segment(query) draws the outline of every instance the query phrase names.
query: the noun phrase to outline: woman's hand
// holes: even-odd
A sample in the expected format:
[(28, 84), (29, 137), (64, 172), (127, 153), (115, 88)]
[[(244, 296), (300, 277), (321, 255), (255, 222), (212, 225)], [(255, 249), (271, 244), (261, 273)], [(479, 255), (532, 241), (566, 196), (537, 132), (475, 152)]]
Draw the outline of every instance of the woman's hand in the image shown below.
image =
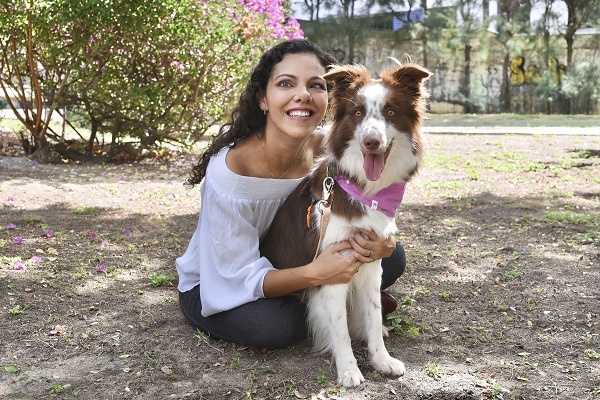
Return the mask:
[(272, 270), (267, 272), (263, 281), (263, 292), (266, 297), (278, 297), (287, 295), (312, 286), (319, 286), (325, 284), (343, 284), (349, 282), (363, 264), (364, 263), (358, 259), (363, 257), (355, 251), (349, 241), (345, 241), (328, 245), (317, 258), (310, 263), (306, 265), (293, 268)]
[(353, 237), (349, 238), (349, 241), (355, 251), (360, 255), (358, 259), (364, 263), (369, 263), (379, 259), (390, 257), (396, 248), (396, 239), (392, 234), (386, 239), (380, 238), (374, 231), (370, 230), (359, 229)]
[(309, 265), (312, 267), (312, 275), (314, 279), (313, 284), (317, 286), (325, 284), (343, 284), (349, 282), (363, 264), (364, 262), (359, 260), (363, 257), (355, 251), (349, 241), (334, 243), (325, 248), (321, 254)]

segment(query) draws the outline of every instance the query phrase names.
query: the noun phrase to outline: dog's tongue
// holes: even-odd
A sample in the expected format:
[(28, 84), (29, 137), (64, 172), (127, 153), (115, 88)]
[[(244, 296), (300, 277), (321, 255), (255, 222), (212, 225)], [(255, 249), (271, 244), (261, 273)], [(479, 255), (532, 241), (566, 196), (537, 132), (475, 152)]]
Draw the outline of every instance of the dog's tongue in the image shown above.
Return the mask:
[(364, 162), (363, 166), (367, 179), (371, 181), (375, 181), (378, 180), (384, 167), (384, 153), (380, 154), (365, 154), (364, 158)]

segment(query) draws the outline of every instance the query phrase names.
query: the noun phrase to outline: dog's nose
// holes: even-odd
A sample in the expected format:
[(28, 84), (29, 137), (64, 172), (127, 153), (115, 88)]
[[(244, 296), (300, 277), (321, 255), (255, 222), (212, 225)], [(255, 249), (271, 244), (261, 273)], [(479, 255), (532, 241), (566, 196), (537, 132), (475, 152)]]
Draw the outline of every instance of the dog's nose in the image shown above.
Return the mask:
[(380, 142), (377, 138), (366, 138), (365, 140), (364, 138), (363, 144), (366, 150), (371, 151), (377, 150), (380, 146), (381, 143)]

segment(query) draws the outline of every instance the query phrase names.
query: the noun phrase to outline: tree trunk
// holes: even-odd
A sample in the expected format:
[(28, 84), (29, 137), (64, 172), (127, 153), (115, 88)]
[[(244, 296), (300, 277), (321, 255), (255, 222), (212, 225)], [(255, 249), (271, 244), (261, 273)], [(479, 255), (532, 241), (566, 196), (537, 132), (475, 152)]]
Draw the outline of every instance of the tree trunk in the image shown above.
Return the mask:
[(572, 61), (573, 51), (574, 40), (574, 36), (570, 35), (565, 35), (565, 39), (567, 43), (567, 67), (571, 66)]
[(36, 140), (37, 146), (33, 153), (28, 157), (33, 161), (40, 163), (57, 163), (61, 161), (61, 156), (54, 151), (45, 137), (41, 137), (43, 138)]
[(91, 122), (91, 133), (88, 141), (86, 145), (86, 154), (88, 155), (92, 155), (93, 153), (93, 144), (97, 136), (98, 126), (98, 121), (92, 117)]
[(421, 0), (421, 8), (423, 9), (424, 17), (422, 36), (422, 42), (423, 50), (422, 48), (423, 58), (423, 66), (428, 69), (428, 52), (427, 48), (428, 44), (428, 37), (427, 22), (426, 24), (427, 18), (427, 11), (428, 9), (426, 0)]
[(471, 103), (470, 94), (470, 79), (471, 67), (470, 69), (472, 45), (466, 43), (464, 50), (464, 85), (463, 94), (465, 97), (465, 112), (469, 113), (473, 112), (473, 108)]
[(510, 58), (509, 54), (505, 54), (503, 63), (502, 72), (501, 98), (502, 108), (502, 112), (511, 112), (510, 82), (509, 71), (510, 62)]

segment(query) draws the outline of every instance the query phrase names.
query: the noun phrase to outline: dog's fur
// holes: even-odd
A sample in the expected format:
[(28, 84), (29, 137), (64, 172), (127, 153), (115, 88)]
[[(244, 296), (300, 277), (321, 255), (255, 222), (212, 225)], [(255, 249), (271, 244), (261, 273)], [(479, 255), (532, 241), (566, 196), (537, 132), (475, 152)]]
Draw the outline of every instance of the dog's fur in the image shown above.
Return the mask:
[[(323, 156), (317, 160), (313, 170), (289, 197), (279, 211), (267, 235), (261, 242), (260, 252), (278, 268), (288, 268), (308, 264), (313, 259), (319, 240), (320, 213), (313, 206), (310, 227), (307, 224), (307, 211), (314, 201), (322, 198), (323, 182), (328, 173), (328, 166), (351, 181), (366, 194), (373, 194), (395, 183), (407, 183), (417, 171), (422, 155), (421, 127), (426, 94), (424, 83), (431, 73), (416, 64), (404, 64), (382, 72), (380, 80), (371, 78), (366, 68), (356, 65), (336, 66), (323, 77), (334, 84), (331, 96), (333, 124), (325, 139)], [(332, 352), (336, 363), (339, 384), (349, 387), (358, 385), (365, 380), (359, 369), (351, 347), (351, 336), (367, 341), (371, 364), (380, 374), (403, 375), (405, 368), (402, 362), (390, 356), (383, 342), (383, 335), (387, 333), (382, 323), (380, 288), (382, 271), (381, 260), (363, 265), (348, 284), (327, 285), (307, 290), (308, 319), (316, 350)], [(345, 240), (355, 234), (357, 228), (372, 229), (383, 239), (396, 232), (395, 219), (371, 209), (347, 195), (335, 182), (330, 220), (319, 251), (332, 243)], [(366, 171), (369, 167), (363, 165), (365, 156), (384, 158), (385, 163), (380, 174)]]

